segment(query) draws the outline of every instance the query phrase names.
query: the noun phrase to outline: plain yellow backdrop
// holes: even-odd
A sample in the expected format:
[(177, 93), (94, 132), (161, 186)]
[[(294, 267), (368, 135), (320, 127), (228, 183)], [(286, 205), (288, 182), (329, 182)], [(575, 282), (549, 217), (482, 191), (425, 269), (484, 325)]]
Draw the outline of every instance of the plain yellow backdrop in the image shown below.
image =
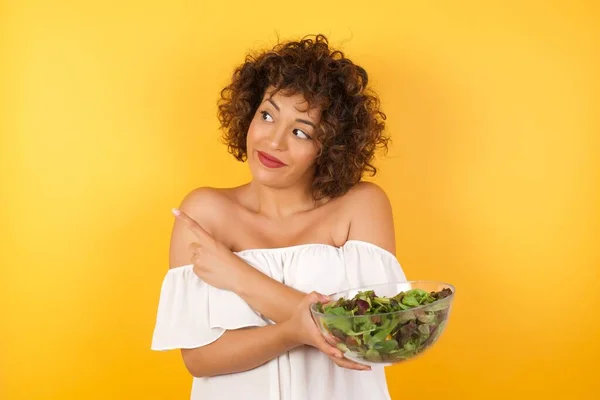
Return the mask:
[(418, 359), (387, 369), (392, 398), (501, 399), (592, 399), (597, 393), (600, 328), (598, 300), (600, 81), (598, 7), (591, 1), (461, 1), (317, 2), (97, 1), (15, 1), (0, 2), (0, 128), (0, 268), (0, 399), (185, 399), (191, 383), (177, 352), (157, 353), (149, 350), (160, 285), (166, 269), (172, 209), (194, 186), (233, 186), (249, 179), (246, 165), (236, 162), (220, 143), (216, 113), (217, 95), (248, 50), (268, 47), (277, 41), (320, 32), (366, 68), (381, 98), (393, 141), (389, 155), (376, 163), (382, 169), (374, 180), (385, 188), (393, 202), (399, 259), (410, 279), (437, 279), (455, 283), (458, 293), (448, 329), (437, 346)]

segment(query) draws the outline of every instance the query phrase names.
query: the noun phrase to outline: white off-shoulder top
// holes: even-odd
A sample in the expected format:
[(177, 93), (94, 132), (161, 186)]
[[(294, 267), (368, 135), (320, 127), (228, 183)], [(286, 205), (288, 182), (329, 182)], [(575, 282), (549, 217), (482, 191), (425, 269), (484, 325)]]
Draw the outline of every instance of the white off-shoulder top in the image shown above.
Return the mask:
[[(378, 400), (390, 399), (383, 367), (373, 367), (372, 371), (356, 371), (338, 367), (324, 354), (312, 347), (303, 346), (286, 353), (257, 368), (244, 372), (213, 377), (193, 378), (191, 400), (233, 399), (260, 400)], [(406, 278), (399, 263), (393, 254), (375, 245), (362, 241), (350, 240), (340, 247), (323, 244), (308, 244), (281, 248), (244, 250), (235, 253), (249, 264), (276, 280), (306, 293), (313, 291), (328, 294), (359, 287), (391, 282), (404, 282)], [(217, 340), (227, 330), (253, 326), (264, 326), (272, 322), (253, 309), (235, 293), (215, 288), (205, 283), (194, 274), (190, 264), (168, 270), (162, 284), (155, 327), (150, 349), (158, 351), (205, 346)]]

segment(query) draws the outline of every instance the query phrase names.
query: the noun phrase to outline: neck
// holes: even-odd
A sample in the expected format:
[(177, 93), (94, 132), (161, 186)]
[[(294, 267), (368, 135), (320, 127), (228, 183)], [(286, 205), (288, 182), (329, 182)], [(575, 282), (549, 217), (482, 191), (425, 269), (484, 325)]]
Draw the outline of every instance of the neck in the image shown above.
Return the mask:
[(250, 206), (253, 211), (269, 218), (282, 219), (289, 217), (297, 213), (314, 209), (318, 203), (313, 197), (310, 187), (293, 187), (282, 189), (271, 188), (260, 184), (255, 181), (251, 181), (247, 187), (248, 193), (251, 200)]

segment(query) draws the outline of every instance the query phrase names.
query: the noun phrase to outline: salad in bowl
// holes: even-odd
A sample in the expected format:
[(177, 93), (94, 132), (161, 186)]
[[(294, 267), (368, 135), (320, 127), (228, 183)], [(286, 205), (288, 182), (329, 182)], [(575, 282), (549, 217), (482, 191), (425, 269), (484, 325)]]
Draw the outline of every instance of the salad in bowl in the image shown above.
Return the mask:
[(322, 333), (332, 336), (347, 359), (366, 365), (392, 365), (413, 358), (436, 343), (446, 326), (454, 297), (455, 289), (452, 285), (436, 281), (409, 281), (384, 284), (348, 290), (330, 295), (330, 303), (313, 303), (310, 308), (313, 318)]

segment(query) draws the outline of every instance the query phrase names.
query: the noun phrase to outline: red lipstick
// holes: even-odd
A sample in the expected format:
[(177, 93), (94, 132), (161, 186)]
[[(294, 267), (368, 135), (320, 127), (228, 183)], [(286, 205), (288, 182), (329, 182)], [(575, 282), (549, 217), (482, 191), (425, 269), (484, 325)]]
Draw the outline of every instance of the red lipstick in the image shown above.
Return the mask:
[(286, 166), (286, 164), (282, 162), (282, 161), (271, 155), (270, 154), (259, 151), (257, 151), (258, 157), (261, 163), (268, 168), (280, 168)]

